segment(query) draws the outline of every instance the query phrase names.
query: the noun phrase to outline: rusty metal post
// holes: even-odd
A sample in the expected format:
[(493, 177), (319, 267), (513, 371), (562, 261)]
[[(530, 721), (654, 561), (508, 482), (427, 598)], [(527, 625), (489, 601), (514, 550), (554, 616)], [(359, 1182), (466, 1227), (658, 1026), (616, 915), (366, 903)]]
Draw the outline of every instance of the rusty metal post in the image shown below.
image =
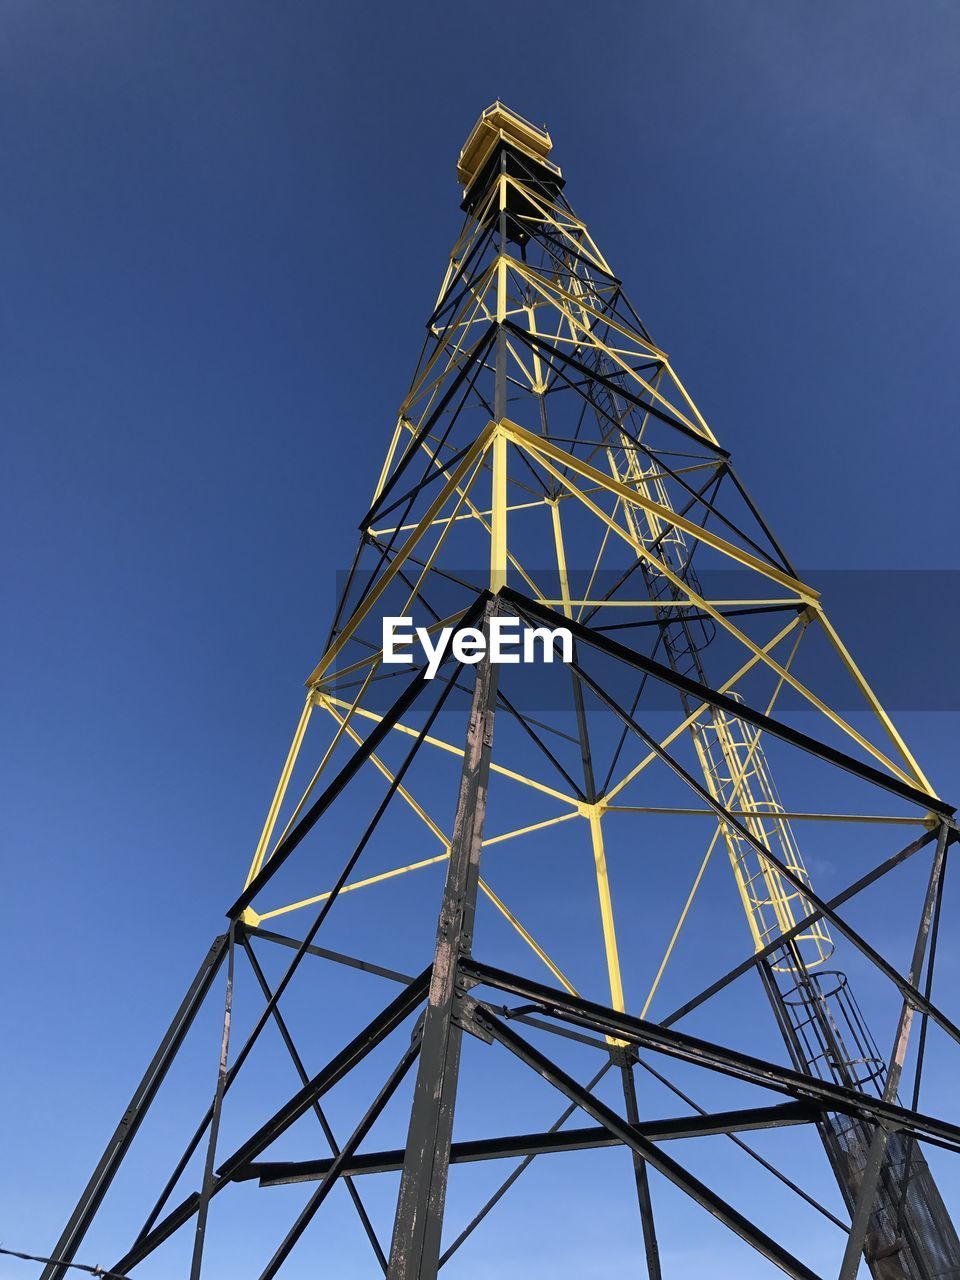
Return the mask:
[[(850, 1231), (839, 1274), (839, 1280), (855, 1280), (874, 1206), (880, 1174), (890, 1131), (880, 1123), (874, 1130), (858, 1195)], [(942, 822), (940, 829), (910, 968), (907, 975), (909, 983), (916, 985), (920, 978), (935, 901), (943, 871), (951, 827)], [(883, 1102), (895, 1102), (905, 1060), (914, 1012), (914, 1005), (906, 997), (902, 1005), (883, 1091)]]
[[(437, 1275), (462, 1035), (458, 1017), (464, 992), (459, 973), (460, 958), (471, 951), (497, 689), (497, 668), (486, 655), (477, 668), (447, 874), (439, 918), (433, 970), (425, 1016), (420, 1060), (406, 1147), (388, 1268), (389, 1280), (429, 1280)], [(489, 618), (499, 610), (495, 599), (487, 605), (483, 628), (489, 637)]]

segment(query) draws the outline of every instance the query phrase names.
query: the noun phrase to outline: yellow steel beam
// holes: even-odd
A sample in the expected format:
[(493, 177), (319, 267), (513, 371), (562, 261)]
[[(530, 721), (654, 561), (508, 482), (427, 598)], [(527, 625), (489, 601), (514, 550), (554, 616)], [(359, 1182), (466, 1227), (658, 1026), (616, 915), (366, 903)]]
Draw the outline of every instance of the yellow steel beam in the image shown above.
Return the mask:
[(925, 775), (866, 679), (830, 622), (822, 608), (818, 605), (815, 610), (816, 617), (873, 711), (880, 721), (888, 735), (903, 757), (920, 787), (933, 797), (938, 798), (936, 792)]
[[(440, 344), (435, 352), (431, 355), (419, 376), (414, 381), (400, 409), (401, 416), (405, 416), (409, 408), (418, 398), (424, 386), (427, 377), (445, 349), (444, 344)], [(479, 308), (471, 294), (463, 303), (455, 318), (456, 320), (465, 315), (469, 306), (473, 303), (474, 315)], [(459, 341), (455, 347), (453, 354), (457, 353), (470, 327), (465, 327)], [(493, 276), (497, 263), (491, 263), (485, 271), (484, 276)], [(482, 276), (477, 288), (483, 288)]]
[[(408, 789), (401, 784), (397, 787), (396, 792), (449, 852), (449, 841), (439, 826), (416, 800)], [(326, 709), (331, 716), (345, 728), (346, 732), (356, 745), (361, 746), (364, 740), (357, 732), (342, 719), (336, 709), (326, 699)], [(395, 775), (374, 752), (369, 754), (368, 761), (392, 784), (395, 780)]]
[(687, 391), (667, 358), (664, 356), (665, 368), (671, 378), (692, 412), (704, 433), (717, 444), (716, 439), (699, 410)]
[[(574, 599), (562, 597), (552, 598), (540, 598), (539, 602), (556, 607), (561, 607), (566, 605), (598, 608), (619, 607), (661, 609), (665, 606), (662, 600), (645, 599), (641, 600), (600, 599), (582, 598)], [(803, 603), (795, 598), (761, 598), (709, 599), (703, 598), (714, 608), (741, 606), (795, 605), (799, 607)], [(699, 608), (698, 599), (675, 600), (671, 597), (670, 608)]]
[[(609, 525), (604, 525), (603, 534), (590, 577), (585, 589), (587, 600), (570, 601), (571, 605), (578, 605), (577, 621), (581, 621), (585, 607), (591, 607), (588, 601), (605, 551), (607, 546), (611, 531)], [(621, 502), (618, 496), (615, 501), (611, 514), (611, 518), (615, 518)], [(562, 496), (569, 498), (573, 496), (568, 493)], [(549, 600), (543, 603), (552, 604)]]
[[(386, 871), (363, 879), (346, 883), (339, 890), (340, 894), (349, 892), (379, 884), (407, 873), (425, 868), (446, 861), (450, 855), (447, 852)], [(327, 900), (332, 896), (332, 891), (326, 891), (268, 911), (259, 915), (259, 921), (272, 919)]]
[[(506, 549), (506, 556), (508, 564), (515, 569), (537, 599), (542, 599), (544, 594), (517, 559)], [(473, 515), (477, 518), (484, 530), (492, 537), (492, 525), (487, 521), (468, 495), (464, 494), (465, 498), (465, 504)], [(449, 471), (426, 449), (431, 461), (444, 476), (449, 476)], [(461, 492), (458, 487), (457, 492)]]
[[(375, 885), (411, 872), (435, 865), (448, 859), (450, 853), (448, 849), (443, 853), (394, 868), (360, 880), (348, 882), (340, 889), (341, 893)], [(482, 840), (484, 847), (510, 840), (572, 818), (579, 818), (580, 814), (575, 811)], [(279, 916), (327, 900), (333, 891), (326, 891), (277, 908), (258, 916), (260, 921)], [(546, 954), (541, 952), (528, 933), (526, 937), (551, 969), (573, 994), (577, 994)], [(522, 930), (521, 926), (495, 895), (490, 892), (491, 900), (496, 899), (497, 906)]]
[(578, 810), (574, 810), (495, 836), (485, 838), (482, 842), (484, 847), (490, 846), (534, 832), (581, 816)]
[[(549, 786), (535, 779), (491, 761), (491, 771), (576, 807), (580, 803), (578, 799)], [(462, 758), (465, 753), (462, 748), (431, 735), (425, 735), (423, 739), (424, 743)], [(419, 730), (399, 722), (392, 727), (392, 731), (415, 737), (419, 736)], [(356, 715), (379, 723), (383, 717), (369, 710), (357, 708)], [(346, 702), (324, 694), (323, 699), (336, 706), (348, 706)]]
[[(800, 681), (794, 677), (722, 614), (701, 597), (662, 561), (650, 553), (642, 542), (618, 525), (594, 502), (581, 493), (563, 473), (551, 464), (539, 449), (527, 445), (527, 451), (536, 456), (542, 465), (601, 519), (609, 523), (612, 529), (655, 569), (675, 585), (687, 592), (689, 598), (745, 647), (758, 656), (808, 701), (845, 733), (893, 774), (912, 786), (915, 780)], [(512, 424), (509, 433), (516, 434)], [(641, 499), (641, 505), (649, 500)]]
[(415, 529), (357, 609), (331, 644), (307, 681), (311, 687), (321, 677), (360, 624), (384, 593), (418, 543), (422, 535), (471, 469), (479, 465), (488, 448), (495, 430), (495, 424), (491, 422), (478, 434), (477, 438), (451, 474), (451, 478), (435, 497)]
[[(492, 509), (469, 511), (454, 517), (449, 516), (439, 517), (431, 523), (436, 526), (491, 517), (494, 513)], [(375, 537), (381, 537), (400, 532), (405, 532), (416, 527), (416, 522), (412, 522), (400, 526), (369, 529), (370, 534)], [(512, 512), (526, 510), (545, 505), (549, 500), (543, 498), (523, 503), (508, 503), (505, 508), (506, 512)], [(565, 499), (571, 495), (560, 495)]]
[[(798, 811), (773, 811), (749, 809), (729, 809), (732, 816), (740, 818), (756, 817), (794, 821), (820, 821), (854, 823), (926, 826), (936, 825), (936, 820), (928, 816), (885, 815)], [(666, 806), (642, 806), (610, 805), (605, 803), (600, 806), (605, 813), (626, 813), (660, 815), (705, 817), (717, 820), (715, 810)]]
[(479, 886), (492, 903), (541, 960), (567, 991), (574, 995), (578, 994), (576, 989), (561, 970), (498, 896), (494, 892), (483, 878), (479, 878)]
[(398, 419), (386, 454), (371, 502), (371, 506), (376, 502), (383, 490), (392, 466), (398, 444), (404, 428), (404, 420), (401, 414)]
[(559, 506), (555, 501), (550, 503), (551, 517), (561, 594), (561, 604), (566, 617), (572, 619), (572, 611), (570, 599), (568, 575)]
[(493, 438), (492, 453), (493, 458), (492, 477), (492, 514), (490, 548), (490, 590), (495, 593), (507, 584), (507, 441), (499, 428)]
[[(535, 382), (532, 390), (540, 396), (546, 391), (548, 383), (544, 376), (543, 365), (535, 346), (532, 351)], [(533, 306), (526, 307), (528, 332), (533, 336), (537, 337), (537, 328), (535, 310)]]
[(611, 1006), (618, 1011), (625, 1011), (624, 997), (612, 901), (601, 822), (601, 811), (598, 805), (581, 805), (580, 810), (589, 822), (592, 845), (610, 992)]
[(312, 697), (308, 695), (281, 773), (244, 885), (245, 890), (261, 869), (287, 789), (312, 712), (313, 702)]
[(721, 828), (718, 824), (697, 872), (691, 888), (642, 1008), (640, 1017), (645, 1018), (655, 995), (705, 873), (720, 834)]
[[(339, 743), (349, 721), (374, 675), (379, 664), (379, 655), (375, 655), (374, 661), (367, 675), (359, 688), (343, 722), (338, 728), (322, 757), (320, 762), (300, 798), (283, 831), (275, 844), (270, 856), (292, 828), (299, 817), (309, 797), (320, 778)], [(322, 705), (313, 690), (310, 695), (315, 706)]]
[[(706, 702), (701, 704), (685, 717), (658, 745), (664, 749), (668, 747), (688, 729), (710, 707)], [(617, 795), (651, 763), (659, 758), (656, 752), (651, 750), (616, 786), (606, 793), (604, 800), (608, 801)], [(728, 678), (717, 690), (721, 693), (727, 693), (761, 661), (759, 655), (752, 655), (750, 659)], [(764, 646), (765, 650), (772, 651), (795, 629), (803, 624), (801, 616), (793, 619)]]
[[(565, 225), (550, 211), (556, 208), (534, 191), (531, 187), (508, 175), (506, 181), (508, 185), (522, 192), (524, 197), (538, 212), (540, 216), (533, 220), (539, 224), (547, 223), (553, 226), (564, 239), (577, 251), (593, 261), (593, 264), (609, 274), (612, 274), (608, 265), (591, 240), (589, 247), (572, 235), (570, 226)], [(567, 219), (578, 230), (585, 232), (585, 226), (577, 219)]]
[[(631, 487), (584, 462), (545, 438), (505, 418), (501, 425), (506, 434), (529, 453), (538, 455), (542, 465), (576, 495), (582, 496), (582, 491), (575, 489), (566, 477), (547, 464), (549, 460), (577, 474), (602, 489), (640, 507), (657, 518), (797, 594), (806, 604), (819, 600), (819, 592), (799, 580), (672, 510), (644, 496)], [(604, 521), (610, 521), (605, 512), (597, 512)], [(687, 586), (683, 584), (683, 590), (692, 595)]]

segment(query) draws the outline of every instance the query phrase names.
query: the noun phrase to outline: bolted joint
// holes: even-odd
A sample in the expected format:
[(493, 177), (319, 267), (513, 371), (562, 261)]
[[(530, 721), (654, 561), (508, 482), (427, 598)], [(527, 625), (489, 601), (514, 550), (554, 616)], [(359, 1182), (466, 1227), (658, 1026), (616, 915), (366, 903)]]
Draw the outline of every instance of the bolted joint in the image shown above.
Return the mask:
[(463, 1030), (488, 1044), (492, 1044), (494, 1039), (492, 1034), (488, 1029), (483, 1016), (482, 1006), (472, 997), (458, 992), (452, 1016), (453, 1022)]

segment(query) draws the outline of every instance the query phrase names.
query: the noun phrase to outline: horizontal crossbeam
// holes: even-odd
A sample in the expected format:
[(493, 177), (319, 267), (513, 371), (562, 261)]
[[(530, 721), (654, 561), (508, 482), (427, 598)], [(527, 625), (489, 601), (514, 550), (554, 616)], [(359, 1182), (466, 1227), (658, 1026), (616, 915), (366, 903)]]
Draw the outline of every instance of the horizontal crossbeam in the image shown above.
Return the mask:
[[(663, 1141), (734, 1133), (811, 1123), (819, 1118), (821, 1111), (806, 1103), (786, 1103), (781, 1105), (732, 1110), (704, 1116), (696, 1115), (645, 1122), (632, 1126), (634, 1132), (650, 1141)], [(450, 1163), (461, 1163), (593, 1149), (621, 1145), (602, 1125), (579, 1128), (457, 1142), (451, 1145)], [(252, 1163), (235, 1175), (236, 1180), (259, 1178), (262, 1186), (317, 1180), (325, 1176), (333, 1165), (333, 1157), (318, 1160)], [(341, 1170), (342, 1176), (395, 1171), (402, 1168), (404, 1151), (399, 1149), (356, 1154)]]

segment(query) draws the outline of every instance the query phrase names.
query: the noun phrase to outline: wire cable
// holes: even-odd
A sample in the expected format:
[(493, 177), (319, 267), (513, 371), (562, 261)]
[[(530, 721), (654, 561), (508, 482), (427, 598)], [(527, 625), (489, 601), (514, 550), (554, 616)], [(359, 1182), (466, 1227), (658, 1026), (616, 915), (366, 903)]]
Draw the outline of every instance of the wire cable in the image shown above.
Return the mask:
[(118, 1272), (104, 1269), (98, 1265), (89, 1265), (36, 1255), (9, 1249), (0, 1245), (0, 1255), (17, 1258), (17, 1259), (78, 1270), (96, 1277), (100, 1277), (104, 1280), (131, 1280), (131, 1278)]

